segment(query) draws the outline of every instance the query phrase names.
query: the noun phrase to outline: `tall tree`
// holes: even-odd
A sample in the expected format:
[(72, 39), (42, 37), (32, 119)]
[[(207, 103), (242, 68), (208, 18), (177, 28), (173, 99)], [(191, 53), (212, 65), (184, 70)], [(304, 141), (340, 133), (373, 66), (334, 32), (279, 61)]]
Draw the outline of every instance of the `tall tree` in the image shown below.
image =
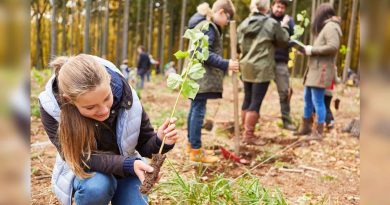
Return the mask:
[(67, 36), (66, 27), (67, 23), (68, 11), (66, 5), (67, 0), (63, 0), (62, 3), (62, 45), (61, 47), (62, 51), (62, 55), (66, 55), (67, 51), (67, 46), (66, 48), (67, 42)]
[(104, 28), (102, 44), (102, 56), (103, 58), (107, 58), (108, 49), (107, 48), (107, 43), (109, 32), (109, 0), (105, 0), (105, 4), (104, 9), (105, 15)]
[(149, 17), (148, 34), (148, 45), (147, 49), (150, 54), (151, 54), (152, 46), (153, 27), (153, 0), (149, 0)]
[(91, 4), (91, 0), (86, 0), (85, 20), (84, 29), (84, 42), (83, 51), (84, 53), (88, 53), (90, 52), (89, 43), (89, 36), (90, 22)]
[(167, 12), (167, 0), (163, 0), (162, 18), (162, 28), (161, 39), (160, 62), (161, 67), (164, 66), (165, 61), (164, 60), (164, 55), (165, 43), (166, 21), (166, 15), (165, 15)]
[(145, 2), (145, 10), (144, 8), (145, 14), (143, 22), (143, 29), (142, 42), (143, 46), (147, 47), (147, 38), (148, 28), (147, 24), (148, 25), (147, 21), (149, 14), (149, 1), (153, 1), (151, 0), (147, 0), (143, 1)]
[(122, 56), (122, 61), (126, 59), (127, 59), (128, 40), (128, 32), (129, 12), (129, 8), (130, 0), (125, 0), (125, 4), (123, 16), (124, 16), (123, 25), (123, 39)]
[(343, 82), (346, 82), (347, 79), (348, 69), (350, 67), (352, 54), (352, 49), (355, 33), (356, 30), (355, 29), (357, 16), (357, 12), (359, 1), (360, 0), (352, 0), (352, 13), (348, 39), (347, 52), (344, 66), (343, 75)]
[(116, 21), (117, 21), (117, 25), (116, 42), (116, 54), (115, 52), (116, 60), (116, 65), (120, 65), (120, 59), (121, 43), (121, 25), (121, 9), (120, 5), (117, 10)]
[(51, 58), (57, 55), (57, 51), (56, 53), (57, 48), (56, 43), (57, 45), (57, 23), (56, 16), (57, 10), (56, 12), (57, 3), (55, 0), (51, 0), (51, 4), (52, 8), (51, 13), (51, 41), (50, 58)]
[(292, 12), (292, 18), (294, 19), (296, 15), (297, 5), (297, 0), (291, 0), (293, 1)]
[[(316, 1), (318, 0), (312, 0), (311, 16), (311, 18), (312, 22), (313, 21), (315, 16), (316, 6)], [(313, 42), (313, 35), (314, 34), (310, 33), (310, 44), (314, 43)]]
[[(140, 21), (141, 15), (141, 11), (142, 7), (141, 0), (137, 0), (137, 8), (136, 6), (137, 10), (136, 21), (136, 27), (135, 25), (136, 29), (136, 38), (135, 45), (138, 46), (141, 42), (141, 28), (140, 30), (141, 25)], [(136, 63), (136, 56), (138, 55), (133, 55), (133, 61), (135, 65)], [(134, 54), (136, 53), (135, 51)]]
[(49, 1), (45, 0), (41, 4), (39, 0), (34, 0), (30, 3), (32, 3), (32, 8), (34, 12), (34, 13), (32, 17), (35, 18), (36, 36), (35, 35), (36, 39), (35, 38), (36, 43), (35, 56), (35, 67), (38, 68), (42, 68), (44, 64), (43, 59), (44, 59), (43, 54), (42, 40), (41, 31), (43, 14), (45, 13), (48, 7), (48, 2)]
[[(186, 14), (187, 0), (183, 0), (182, 3), (181, 15), (180, 32), (179, 49), (179, 50), (183, 50), (183, 40), (182, 36), (184, 35), (184, 28), (186, 20)], [(178, 64), (178, 68), (180, 74), (183, 65), (181, 64), (183, 63), (182, 59), (179, 59)]]

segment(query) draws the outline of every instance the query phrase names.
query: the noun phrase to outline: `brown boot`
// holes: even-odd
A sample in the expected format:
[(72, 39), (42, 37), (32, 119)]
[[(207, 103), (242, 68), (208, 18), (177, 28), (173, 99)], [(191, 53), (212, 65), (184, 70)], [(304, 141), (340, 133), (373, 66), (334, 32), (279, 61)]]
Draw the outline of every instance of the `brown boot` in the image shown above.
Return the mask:
[(308, 140), (322, 140), (323, 138), (324, 124), (326, 123), (320, 123), (322, 124), (316, 123), (314, 127), (316, 128), (314, 130), (308, 138)]
[(219, 161), (219, 158), (215, 156), (208, 156), (202, 148), (198, 149), (191, 149), (190, 156), (190, 160), (195, 162), (208, 163), (213, 163)]
[(294, 135), (298, 136), (302, 135), (306, 135), (310, 134), (312, 130), (313, 118), (302, 118), (301, 126), (300, 127), (298, 131), (293, 133), (295, 134)]
[(245, 124), (245, 121), (247, 110), (241, 110), (241, 124), (243, 128)]
[(259, 115), (257, 112), (253, 111), (248, 111), (246, 114), (245, 123), (244, 128), (245, 128), (242, 141), (244, 142), (242, 143), (253, 145), (265, 145), (266, 143), (260, 139), (260, 136), (255, 136), (254, 134), (255, 126), (258, 121), (259, 117)]

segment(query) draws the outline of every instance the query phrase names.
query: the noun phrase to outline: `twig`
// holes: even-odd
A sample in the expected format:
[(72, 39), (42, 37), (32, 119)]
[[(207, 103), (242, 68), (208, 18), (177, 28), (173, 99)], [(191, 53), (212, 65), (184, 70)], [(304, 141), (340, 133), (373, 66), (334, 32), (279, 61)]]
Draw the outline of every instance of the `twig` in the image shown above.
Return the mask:
[(305, 171), (301, 169), (292, 169), (282, 168), (278, 168), (279, 171), (286, 172), (302, 173)]
[(300, 165), (299, 167), (306, 170), (309, 170), (321, 173), (324, 173), (324, 171), (319, 169), (307, 166), (303, 165)]

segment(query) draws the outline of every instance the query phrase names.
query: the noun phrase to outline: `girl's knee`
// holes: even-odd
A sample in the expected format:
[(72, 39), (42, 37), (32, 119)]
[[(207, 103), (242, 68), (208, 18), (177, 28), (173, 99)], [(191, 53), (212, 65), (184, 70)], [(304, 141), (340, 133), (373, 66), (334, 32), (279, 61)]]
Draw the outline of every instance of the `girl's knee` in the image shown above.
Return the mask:
[(94, 201), (104, 201), (108, 198), (109, 199), (111, 199), (114, 194), (117, 187), (117, 182), (114, 176), (112, 175), (108, 175), (96, 172), (91, 178), (83, 180), (80, 184), (77, 191), (75, 192), (79, 192), (79, 194), (82, 194)]

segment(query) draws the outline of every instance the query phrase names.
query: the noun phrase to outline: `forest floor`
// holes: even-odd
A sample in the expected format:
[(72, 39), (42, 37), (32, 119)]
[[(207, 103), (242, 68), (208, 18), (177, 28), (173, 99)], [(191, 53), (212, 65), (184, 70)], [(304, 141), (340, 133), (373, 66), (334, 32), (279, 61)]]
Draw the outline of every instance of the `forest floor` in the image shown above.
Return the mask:
[[(275, 84), (271, 83), (261, 109), (261, 120), (256, 132), (269, 143), (264, 146), (241, 146), (241, 156), (249, 161), (248, 166), (224, 159), (217, 148), (221, 145), (230, 150), (234, 148), (232, 136), (233, 108), (233, 101), (232, 86), (230, 78), (226, 78), (223, 96), (222, 100), (208, 100), (206, 119), (212, 120), (215, 125), (213, 131), (202, 130), (202, 142), (205, 148), (215, 149), (216, 155), (220, 157), (220, 161), (214, 165), (200, 166), (189, 161), (188, 156), (185, 151), (187, 140), (186, 119), (189, 109), (190, 101), (183, 98), (179, 100), (175, 117), (179, 119), (177, 123), (181, 138), (172, 151), (167, 154), (172, 166), (166, 161), (162, 169), (163, 175), (159, 183), (170, 181), (175, 169), (185, 179), (199, 178), (205, 182), (213, 179), (217, 175), (222, 173), (225, 178), (233, 179), (247, 172), (259, 179), (261, 186), (279, 190), (289, 204), (359, 204), (360, 164), (360, 150), (359, 139), (341, 131), (352, 119), (360, 117), (360, 88), (337, 86), (334, 98), (339, 98), (341, 101), (339, 110), (335, 110), (332, 102), (332, 107), (336, 121), (334, 129), (327, 132), (325, 138), (321, 141), (313, 141), (298, 143), (292, 133), (281, 128), (279, 99)], [(32, 204), (59, 204), (51, 190), (50, 179), (56, 153), (56, 149), (49, 141), (37, 114), (31, 118), (31, 154)], [(169, 90), (161, 77), (155, 77), (149, 82), (141, 93), (141, 100), (146, 111), (150, 117), (155, 129), (169, 116), (178, 92)], [(303, 109), (303, 87), (301, 79), (292, 79), (294, 92), (291, 102), (291, 114), (295, 121), (299, 122)], [(169, 192), (158, 189), (149, 196), (150, 204), (171, 204), (175, 202), (169, 200)], [(43, 89), (43, 85), (33, 85), (38, 82), (32, 79), (32, 100), (36, 100), (37, 94)], [(240, 105), (243, 98), (242, 90), (239, 94)]]

